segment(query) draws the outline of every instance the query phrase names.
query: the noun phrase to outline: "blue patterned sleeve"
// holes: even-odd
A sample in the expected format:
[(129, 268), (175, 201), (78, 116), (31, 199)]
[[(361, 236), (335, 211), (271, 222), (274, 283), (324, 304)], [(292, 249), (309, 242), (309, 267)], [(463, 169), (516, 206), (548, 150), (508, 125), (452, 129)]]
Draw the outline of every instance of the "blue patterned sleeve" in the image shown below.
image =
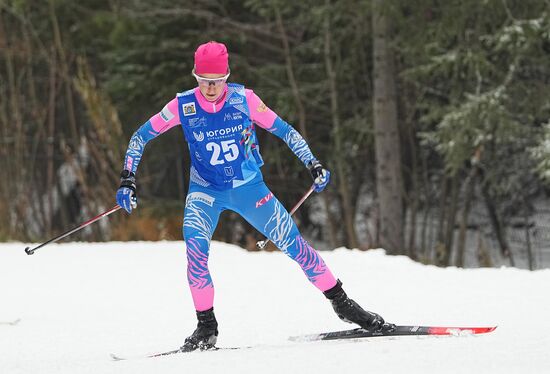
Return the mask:
[(136, 172), (145, 148), (147, 142), (159, 135), (159, 132), (154, 130), (150, 121), (147, 121), (133, 134), (131, 138), (126, 152), (124, 164), (124, 169), (131, 171), (136, 174)]
[(307, 166), (314, 160), (317, 160), (313, 155), (307, 143), (303, 138), (298, 131), (294, 129), (291, 125), (286, 122), (279, 117), (277, 117), (274, 122), (272, 127), (267, 130), (282, 139), (299, 159)]

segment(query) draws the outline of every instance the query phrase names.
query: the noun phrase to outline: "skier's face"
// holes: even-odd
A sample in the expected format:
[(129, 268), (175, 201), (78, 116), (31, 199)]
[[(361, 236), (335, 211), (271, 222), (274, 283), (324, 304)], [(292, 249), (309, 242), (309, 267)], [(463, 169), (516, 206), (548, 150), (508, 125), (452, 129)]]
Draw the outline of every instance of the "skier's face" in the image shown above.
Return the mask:
[(212, 102), (217, 100), (223, 92), (228, 75), (220, 74), (202, 74), (200, 75), (194, 75), (197, 80), (199, 88), (202, 94), (207, 100)]

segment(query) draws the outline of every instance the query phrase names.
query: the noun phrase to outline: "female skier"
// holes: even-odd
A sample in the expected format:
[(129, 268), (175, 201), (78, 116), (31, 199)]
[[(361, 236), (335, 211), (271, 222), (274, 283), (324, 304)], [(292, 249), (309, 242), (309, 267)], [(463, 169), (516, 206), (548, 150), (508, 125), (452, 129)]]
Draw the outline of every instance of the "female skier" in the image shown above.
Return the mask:
[(263, 164), (255, 131), (256, 125), (282, 139), (308, 169), (313, 179), (316, 192), (321, 192), (329, 182), (330, 174), (313, 155), (306, 142), (298, 132), (263, 103), (253, 91), (235, 83), (226, 83), (230, 73), (226, 45), (212, 41), (199, 46), (195, 53), (193, 74), (199, 86), (178, 94), (158, 113), (153, 116), (134, 133), (129, 142), (121, 175), (121, 183), (116, 195), (117, 203), (129, 213), (137, 206), (135, 175), (147, 142), (177, 125), (181, 125), (190, 153), (191, 160), (189, 189), (185, 204), (183, 229), (188, 261), (187, 276), (198, 320), (197, 328), (185, 341), (181, 349), (187, 351), (213, 348), (217, 340), (218, 326), (213, 310), (214, 288), (208, 268), (209, 245), (221, 212), (227, 209), (237, 212), (301, 267), (310, 282), (328, 298), (339, 318), (369, 330), (383, 329), (384, 321), (378, 314), (366, 311), (346, 295), (339, 280), (335, 278), (323, 260), (301, 235), (291, 216), (264, 183), (260, 168)]

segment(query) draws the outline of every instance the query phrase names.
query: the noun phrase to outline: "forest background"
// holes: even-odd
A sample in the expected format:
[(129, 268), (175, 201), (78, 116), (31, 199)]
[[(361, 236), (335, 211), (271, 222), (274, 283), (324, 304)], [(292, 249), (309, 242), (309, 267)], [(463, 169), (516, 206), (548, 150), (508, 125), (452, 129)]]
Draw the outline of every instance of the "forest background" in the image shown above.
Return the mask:
[[(253, 89), (269, 107), (300, 131), (316, 155), (332, 173), (331, 185), (322, 193), (312, 196), (295, 215), (303, 234), (319, 249), (384, 247), (389, 254), (402, 254), (425, 263), (471, 267), (508, 265), (532, 269), (550, 267), (550, 206), (548, 183), (550, 173), (550, 1), (546, 0), (338, 0), (244, 0), (171, 0), (0, 0), (0, 241), (44, 241), (113, 206), (126, 146), (132, 133), (178, 93), (197, 86), (191, 74), (194, 49), (210, 39), (225, 43), (230, 51), (231, 79)], [(181, 129), (173, 129), (148, 144), (138, 173), (139, 207), (131, 216), (119, 212), (71, 238), (75, 240), (181, 240), (182, 212), (188, 183), (189, 157)], [(280, 139), (258, 129), (266, 181), (286, 207), (291, 208), (312, 183), (307, 171)], [(253, 250), (261, 236), (235, 213), (224, 212), (214, 238)]]

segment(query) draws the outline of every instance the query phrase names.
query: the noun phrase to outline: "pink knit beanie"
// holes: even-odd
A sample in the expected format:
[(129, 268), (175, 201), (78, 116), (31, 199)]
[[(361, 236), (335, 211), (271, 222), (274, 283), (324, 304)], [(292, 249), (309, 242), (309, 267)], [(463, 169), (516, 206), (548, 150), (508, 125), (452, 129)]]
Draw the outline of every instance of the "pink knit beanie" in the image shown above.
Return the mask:
[(200, 45), (197, 49), (194, 56), (195, 62), (195, 74), (224, 74), (228, 73), (228, 53), (225, 45), (211, 40), (210, 42)]

